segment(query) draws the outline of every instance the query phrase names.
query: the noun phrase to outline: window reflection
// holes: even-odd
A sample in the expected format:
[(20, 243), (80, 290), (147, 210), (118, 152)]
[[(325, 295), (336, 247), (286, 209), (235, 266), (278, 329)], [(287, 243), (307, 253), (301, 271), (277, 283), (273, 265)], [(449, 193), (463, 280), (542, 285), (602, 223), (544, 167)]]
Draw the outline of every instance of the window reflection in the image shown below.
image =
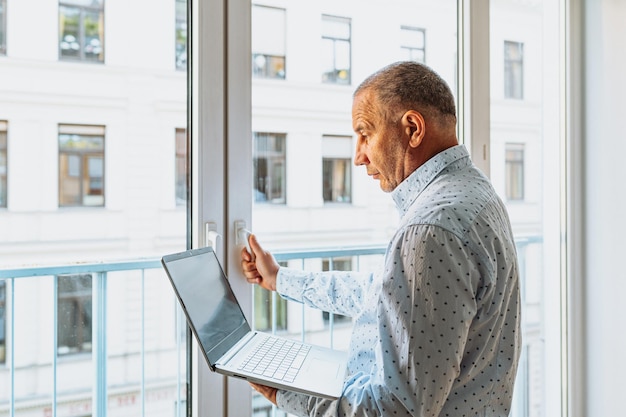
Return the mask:
[(57, 327), (58, 331), (58, 335), (57, 342), (59, 355), (87, 352), (91, 352), (92, 342), (92, 277), (90, 274), (84, 275), (57, 276), (58, 296), (58, 323)]
[(7, 178), (8, 174), (7, 135), (7, 131), (8, 125), (6, 121), (0, 121), (0, 208), (7, 208)]
[(104, 62), (104, 51), (103, 47), (104, 31), (104, 0), (95, 0), (91, 1), (81, 0), (62, 0), (59, 4), (59, 29), (60, 34), (59, 45), (59, 53), (60, 59), (65, 59), (98, 62)]
[(351, 84), (351, 19), (349, 18), (326, 15), (322, 15), (322, 64), (323, 66), (322, 79), (324, 83), (347, 84)]
[(59, 130), (59, 207), (72, 206), (104, 206), (104, 126), (82, 126), (60, 125)]
[(285, 32), (285, 9), (270, 7), (252, 5), (252, 71), (253, 77), (262, 78), (285, 79), (286, 75)]
[(254, 201), (282, 204), (286, 203), (286, 154), (285, 149), (286, 135), (277, 133), (268, 133), (254, 132), (254, 152), (253, 156), (254, 170)]

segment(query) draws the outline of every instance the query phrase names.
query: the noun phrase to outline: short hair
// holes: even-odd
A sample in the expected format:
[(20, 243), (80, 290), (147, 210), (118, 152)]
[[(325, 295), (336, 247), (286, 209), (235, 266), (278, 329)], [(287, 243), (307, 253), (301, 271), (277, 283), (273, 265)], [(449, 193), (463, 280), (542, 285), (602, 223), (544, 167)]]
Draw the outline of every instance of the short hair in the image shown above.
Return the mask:
[(448, 85), (434, 70), (423, 64), (413, 61), (401, 61), (389, 65), (372, 74), (361, 83), (354, 92), (354, 96), (367, 90), (374, 92), (385, 118), (391, 122), (392, 115), (398, 112), (412, 109), (423, 113), (425, 118), (432, 117), (443, 123), (456, 123), (456, 108), (454, 96)]

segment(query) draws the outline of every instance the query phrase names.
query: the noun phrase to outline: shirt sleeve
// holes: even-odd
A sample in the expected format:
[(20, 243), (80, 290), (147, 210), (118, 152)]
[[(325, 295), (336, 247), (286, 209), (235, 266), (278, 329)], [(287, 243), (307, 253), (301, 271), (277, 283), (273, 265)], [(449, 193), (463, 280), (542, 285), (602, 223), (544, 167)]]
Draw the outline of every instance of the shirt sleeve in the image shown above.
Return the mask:
[(342, 397), (334, 401), (283, 391), (276, 398), (281, 409), (299, 416), (366, 416), (371, 415), (438, 416), (459, 373), (469, 329), (476, 312), (475, 289), (480, 278), (472, 252), (453, 234), (434, 226), (415, 225), (407, 227), (395, 237), (386, 259), (382, 289), (377, 299), (379, 343), (376, 348), (376, 361), (371, 374), (354, 374), (346, 381)]
[(302, 303), (321, 310), (348, 316), (354, 316), (361, 311), (365, 297), (372, 282), (372, 274), (366, 273), (342, 271), (310, 272), (289, 268), (281, 267), (277, 275), (277, 291), (283, 298)]

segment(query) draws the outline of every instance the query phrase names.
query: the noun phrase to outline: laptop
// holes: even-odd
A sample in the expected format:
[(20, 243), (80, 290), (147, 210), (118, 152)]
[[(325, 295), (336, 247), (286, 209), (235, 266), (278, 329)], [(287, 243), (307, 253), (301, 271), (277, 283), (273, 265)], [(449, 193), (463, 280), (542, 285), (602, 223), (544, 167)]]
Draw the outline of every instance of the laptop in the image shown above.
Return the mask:
[(278, 336), (252, 330), (247, 321), (218, 260), (212, 248), (206, 247), (163, 256), (161, 261), (187, 319), (189, 325), (199, 344), (208, 365), (212, 371), (226, 375), (277, 388), (335, 400), (341, 396), (347, 364), (347, 353)]

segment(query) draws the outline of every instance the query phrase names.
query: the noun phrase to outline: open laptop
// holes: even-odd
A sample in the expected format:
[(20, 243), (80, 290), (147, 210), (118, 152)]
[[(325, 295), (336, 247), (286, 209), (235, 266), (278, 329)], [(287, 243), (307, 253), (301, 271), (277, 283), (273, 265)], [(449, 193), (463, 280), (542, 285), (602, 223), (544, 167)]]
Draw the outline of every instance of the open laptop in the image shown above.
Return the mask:
[[(331, 399), (341, 397), (347, 362), (347, 353), (260, 332), (252, 331), (238, 303), (220, 264), (212, 248), (206, 247), (163, 256), (162, 262), (192, 331), (198, 342), (211, 371), (273, 387)], [(268, 354), (280, 363), (272, 364), (261, 354)]]

